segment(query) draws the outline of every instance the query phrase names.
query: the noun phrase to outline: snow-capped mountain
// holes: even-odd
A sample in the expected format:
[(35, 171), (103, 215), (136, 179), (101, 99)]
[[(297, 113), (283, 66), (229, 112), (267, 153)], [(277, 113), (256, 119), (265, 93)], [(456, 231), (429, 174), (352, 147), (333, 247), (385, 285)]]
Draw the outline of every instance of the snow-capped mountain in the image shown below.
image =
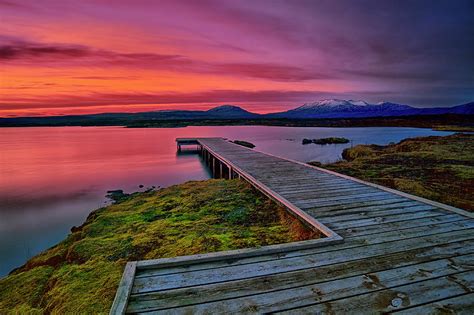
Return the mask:
[(331, 108), (345, 107), (358, 106), (362, 106), (371, 105), (366, 102), (361, 100), (351, 100), (331, 99), (327, 99), (311, 103), (307, 103), (301, 106), (294, 109), (295, 110), (304, 110), (318, 108), (326, 107)]
[(360, 100), (350, 100), (328, 99), (306, 104), (288, 111), (274, 114), (271, 117), (292, 118), (349, 118), (364, 117), (387, 116), (413, 115), (420, 114), (424, 110), (405, 105), (388, 102), (382, 102), (373, 104)]

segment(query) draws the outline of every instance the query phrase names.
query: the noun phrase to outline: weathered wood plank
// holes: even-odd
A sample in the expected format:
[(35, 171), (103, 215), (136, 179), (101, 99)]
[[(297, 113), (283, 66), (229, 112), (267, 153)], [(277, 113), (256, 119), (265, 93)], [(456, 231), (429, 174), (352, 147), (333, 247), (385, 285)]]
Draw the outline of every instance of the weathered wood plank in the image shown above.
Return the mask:
[(136, 262), (128, 262), (125, 267), (117, 292), (110, 310), (110, 314), (116, 315), (125, 314), (128, 302), (129, 297), (132, 290), (132, 283), (133, 285), (136, 269)]
[(424, 218), (436, 216), (440, 215), (447, 215), (438, 211), (429, 210), (427, 211), (419, 211), (412, 213), (405, 213), (372, 218), (356, 220), (352, 220), (327, 224), (333, 229), (342, 229), (359, 227), (371, 225), (378, 224), (386, 222), (392, 222), (412, 220), (420, 218)]
[(292, 194), (309, 193), (329, 192), (334, 191), (351, 191), (357, 189), (364, 188), (361, 186), (353, 185), (349, 183), (344, 185), (327, 185), (316, 183), (311, 183), (307, 185), (303, 184), (299, 185), (294, 185), (292, 188), (288, 185), (276, 186), (268, 185), (277, 192), (283, 194), (294, 195)]
[(255, 295), (325, 282), (376, 272), (414, 265), (462, 255), (473, 255), (474, 240), (457, 243), (453, 243), (442, 246), (442, 251), (434, 247), (413, 250), (376, 257), (370, 260), (362, 260), (343, 262), (339, 264), (286, 273), (222, 283), (218, 283), (205, 286), (190, 287), (151, 293), (132, 295), (131, 300), (137, 309), (143, 301), (152, 308), (159, 308), (174, 307)]
[(358, 214), (362, 212), (374, 212), (400, 208), (405, 208), (417, 206), (424, 206), (426, 205), (413, 201), (403, 201), (399, 202), (372, 206), (360, 207), (343, 210), (331, 210), (329, 211), (317, 210), (317, 218), (328, 217), (334, 217), (342, 215), (347, 215)]
[(286, 190), (276, 190), (276, 191), (289, 197), (294, 197), (293, 196), (297, 197), (302, 195), (307, 196), (325, 194), (331, 194), (335, 193), (346, 194), (355, 192), (366, 191), (372, 191), (374, 189), (360, 186), (355, 187), (351, 185), (347, 187), (340, 187), (340, 186), (332, 188), (321, 188), (314, 185), (310, 188), (306, 189), (296, 188), (290, 191)]
[(371, 188), (359, 188), (346, 191), (342, 191), (338, 190), (313, 192), (310, 193), (306, 192), (298, 192), (290, 194), (284, 194), (288, 199), (301, 201), (310, 200), (326, 200), (332, 198), (340, 200), (349, 199), (352, 197), (357, 196), (376, 193), (377, 191)]
[(314, 267), (339, 263), (343, 261), (359, 259), (383, 255), (391, 252), (402, 251), (419, 247), (427, 244), (438, 245), (448, 242), (455, 242), (469, 239), (474, 236), (474, 229), (450, 232), (434, 235), (372, 245), (368, 246), (363, 250), (360, 248), (352, 248), (312, 255), (295, 257), (286, 259), (281, 259), (272, 261), (260, 262), (254, 264), (225, 267), (209, 270), (201, 270), (187, 273), (136, 279), (132, 291), (134, 294), (154, 291), (174, 289), (182, 287), (201, 285), (242, 279), (310, 268)]
[(370, 198), (361, 199), (355, 200), (347, 200), (324, 202), (320, 202), (318, 203), (301, 205), (300, 208), (307, 211), (317, 210), (321, 208), (327, 209), (330, 207), (334, 209), (341, 209), (345, 208), (347, 209), (359, 207), (377, 205), (384, 204), (388, 204), (402, 201), (404, 199), (396, 197), (391, 197), (387, 198), (387, 196), (384, 195), (380, 196), (374, 196)]
[(325, 224), (340, 222), (349, 221), (353, 221), (368, 218), (382, 217), (387, 216), (399, 214), (406, 214), (414, 212), (425, 211), (434, 211), (440, 213), (444, 213), (446, 212), (436, 209), (431, 206), (427, 205), (419, 205), (417, 206), (405, 207), (375, 211), (368, 211), (370, 212), (365, 211), (354, 214), (350, 214), (337, 216), (326, 217), (322, 218), (318, 217), (321, 222)]
[[(210, 313), (214, 310), (219, 310), (219, 312), (244, 314), (276, 312), (282, 309), (297, 308), (313, 305), (316, 301), (320, 303), (348, 297), (397, 287), (447, 276), (454, 276), (473, 269), (467, 265), (474, 257), (474, 253), (470, 255), (461, 256), (413, 265), (354, 276), (327, 282), (319, 283), (287, 289), (221, 301), (202, 303), (186, 307), (174, 308), (167, 310), (174, 313), (188, 313), (199, 314)], [(371, 306), (371, 299), (365, 303)], [(149, 303), (141, 303), (141, 308), (145, 305)], [(151, 310), (146, 308), (139, 311)]]
[(315, 197), (308, 199), (292, 198), (295, 205), (299, 206), (304, 208), (309, 206), (313, 207), (315, 205), (322, 205), (320, 206), (328, 205), (346, 203), (350, 203), (357, 202), (363, 200), (384, 200), (389, 199), (393, 196), (385, 192), (377, 191), (373, 191), (363, 194), (353, 195), (347, 196), (325, 197), (323, 196), (319, 198)]
[(405, 315), (432, 314), (439, 314), (437, 315), (446, 314), (470, 315), (474, 314), (474, 293), (469, 293), (451, 298), (449, 298), (415, 307), (406, 309), (405, 310), (397, 311), (396, 314)]
[(372, 191), (362, 194), (348, 195), (329, 197), (323, 196), (317, 197), (319, 196), (312, 197), (309, 199), (304, 199), (300, 197), (296, 198), (291, 198), (294, 204), (305, 208), (309, 206), (319, 205), (323, 206), (343, 203), (347, 204), (348, 203), (357, 202), (363, 200), (369, 200), (373, 199), (384, 200), (390, 199), (392, 196), (384, 192)]
[(388, 199), (381, 198), (381, 199), (372, 198), (369, 200), (345, 203), (323, 205), (304, 206), (305, 211), (319, 211), (323, 212), (330, 211), (340, 211), (347, 210), (364, 207), (384, 205), (392, 204), (407, 201), (407, 199), (396, 197)]
[(463, 272), (434, 279), (430, 279), (416, 283), (404, 285), (388, 289), (384, 289), (374, 292), (341, 299), (297, 309), (293, 309), (280, 313), (284, 314), (308, 314), (323, 313), (329, 310), (336, 313), (367, 313), (376, 314), (394, 311), (425, 304), (445, 299), (472, 292), (474, 289), (474, 271)]
[(340, 229), (335, 229), (339, 234), (344, 236), (347, 241), (347, 237), (348, 238), (364, 236), (368, 239), (370, 235), (381, 233), (392, 230), (402, 231), (408, 229), (416, 227), (427, 226), (434, 226), (445, 223), (450, 222), (469, 222), (473, 220), (467, 220), (461, 216), (456, 214), (451, 214), (449, 215), (443, 215), (432, 217), (425, 218), (421, 218), (414, 220), (405, 220), (393, 222), (385, 222), (380, 224), (367, 226), (356, 227)]

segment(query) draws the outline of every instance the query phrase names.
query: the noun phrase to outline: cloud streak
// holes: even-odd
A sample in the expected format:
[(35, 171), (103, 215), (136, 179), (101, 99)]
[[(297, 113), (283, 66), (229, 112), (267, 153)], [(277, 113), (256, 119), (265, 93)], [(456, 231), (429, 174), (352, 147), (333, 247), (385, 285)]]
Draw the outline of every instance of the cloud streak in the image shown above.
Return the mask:
[[(289, 102), (302, 101), (308, 98), (329, 96), (326, 92), (314, 91), (276, 91), (272, 90), (258, 91), (226, 90), (213, 90), (208, 91), (189, 93), (161, 93), (157, 94), (151, 93), (94, 93), (84, 96), (65, 95), (53, 98), (49, 97), (19, 97), (12, 100), (7, 99), (0, 103), (0, 110), (9, 110), (17, 108), (19, 105), (23, 109), (50, 108), (73, 107), (104, 106), (158, 104), (179, 104), (202, 103), (219, 103), (234, 102), (238, 103), (247, 102), (257, 103), (280, 102)], [(16, 104), (11, 104), (13, 100)]]
[(0, 0), (5, 25), (0, 36), (0, 63), (6, 75), (0, 90), (0, 102), (11, 111), (28, 106), (38, 109), (53, 106), (127, 106), (131, 104), (183, 104), (187, 102), (250, 102), (256, 106), (268, 102), (314, 101), (317, 97), (339, 97), (344, 96), (371, 101), (387, 100), (423, 106), (450, 105), (474, 100), (474, 30), (472, 23), (473, 2), (469, 0), (446, 1), (442, 0), (394, 1), (359, 0), (322, 1), (228, 0), (177, 1), (117, 0), (112, 7), (107, 0), (43, 0), (41, 4), (22, 0)]
[(331, 76), (299, 67), (265, 62), (261, 63), (216, 63), (194, 60), (184, 56), (152, 53), (121, 53), (112, 51), (98, 50), (85, 46), (62, 44), (47, 44), (27, 42), (18, 40), (0, 46), (0, 59), (4, 64), (12, 66), (19, 65), (40, 65), (52, 67), (90, 67), (107, 68), (114, 67), (141, 68), (151, 70), (163, 70), (203, 74), (213, 74), (265, 79), (272, 81), (294, 82), (311, 80), (330, 79)]

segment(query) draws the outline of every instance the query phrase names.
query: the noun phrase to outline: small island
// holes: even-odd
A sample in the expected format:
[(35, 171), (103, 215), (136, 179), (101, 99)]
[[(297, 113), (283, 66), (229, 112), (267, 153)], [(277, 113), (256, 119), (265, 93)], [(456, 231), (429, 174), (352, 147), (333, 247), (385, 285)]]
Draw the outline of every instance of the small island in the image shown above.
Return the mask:
[(322, 145), (331, 144), (343, 144), (348, 143), (351, 141), (349, 139), (341, 137), (327, 137), (329, 138), (309, 139), (305, 138), (302, 140), (302, 144), (304, 145), (313, 143), (316, 144)]
[(233, 142), (233, 143), (249, 148), (253, 149), (255, 146), (254, 144), (246, 141), (240, 140), (235, 140), (231, 142)]

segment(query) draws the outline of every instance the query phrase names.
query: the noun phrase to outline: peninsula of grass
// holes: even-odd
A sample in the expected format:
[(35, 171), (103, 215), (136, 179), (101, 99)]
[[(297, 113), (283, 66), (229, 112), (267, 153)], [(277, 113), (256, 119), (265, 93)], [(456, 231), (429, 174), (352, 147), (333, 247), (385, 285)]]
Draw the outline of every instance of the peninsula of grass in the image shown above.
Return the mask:
[(322, 167), (371, 182), (464, 209), (470, 211), (474, 211), (474, 134), (455, 134), (442, 137), (437, 136), (406, 139), (398, 143), (386, 146), (368, 145), (360, 145), (344, 150), (343, 155), (344, 161), (323, 165)]
[(309, 139), (305, 138), (302, 140), (302, 144), (304, 145), (313, 143), (316, 144), (322, 145), (331, 144), (343, 144), (348, 143), (351, 141), (350, 140), (345, 138), (339, 137), (327, 137), (329, 138)]
[(261, 246), (309, 239), (315, 236), (298, 221), (292, 218), (281, 208), (243, 181), (237, 180), (208, 180), (182, 184), (163, 189), (125, 195), (116, 190), (120, 197), (116, 203), (92, 212), (81, 226), (72, 228), (67, 238), (55, 246), (34, 257), (0, 281), (0, 314), (101, 314), (109, 311), (125, 265), (127, 261), (161, 258)]

